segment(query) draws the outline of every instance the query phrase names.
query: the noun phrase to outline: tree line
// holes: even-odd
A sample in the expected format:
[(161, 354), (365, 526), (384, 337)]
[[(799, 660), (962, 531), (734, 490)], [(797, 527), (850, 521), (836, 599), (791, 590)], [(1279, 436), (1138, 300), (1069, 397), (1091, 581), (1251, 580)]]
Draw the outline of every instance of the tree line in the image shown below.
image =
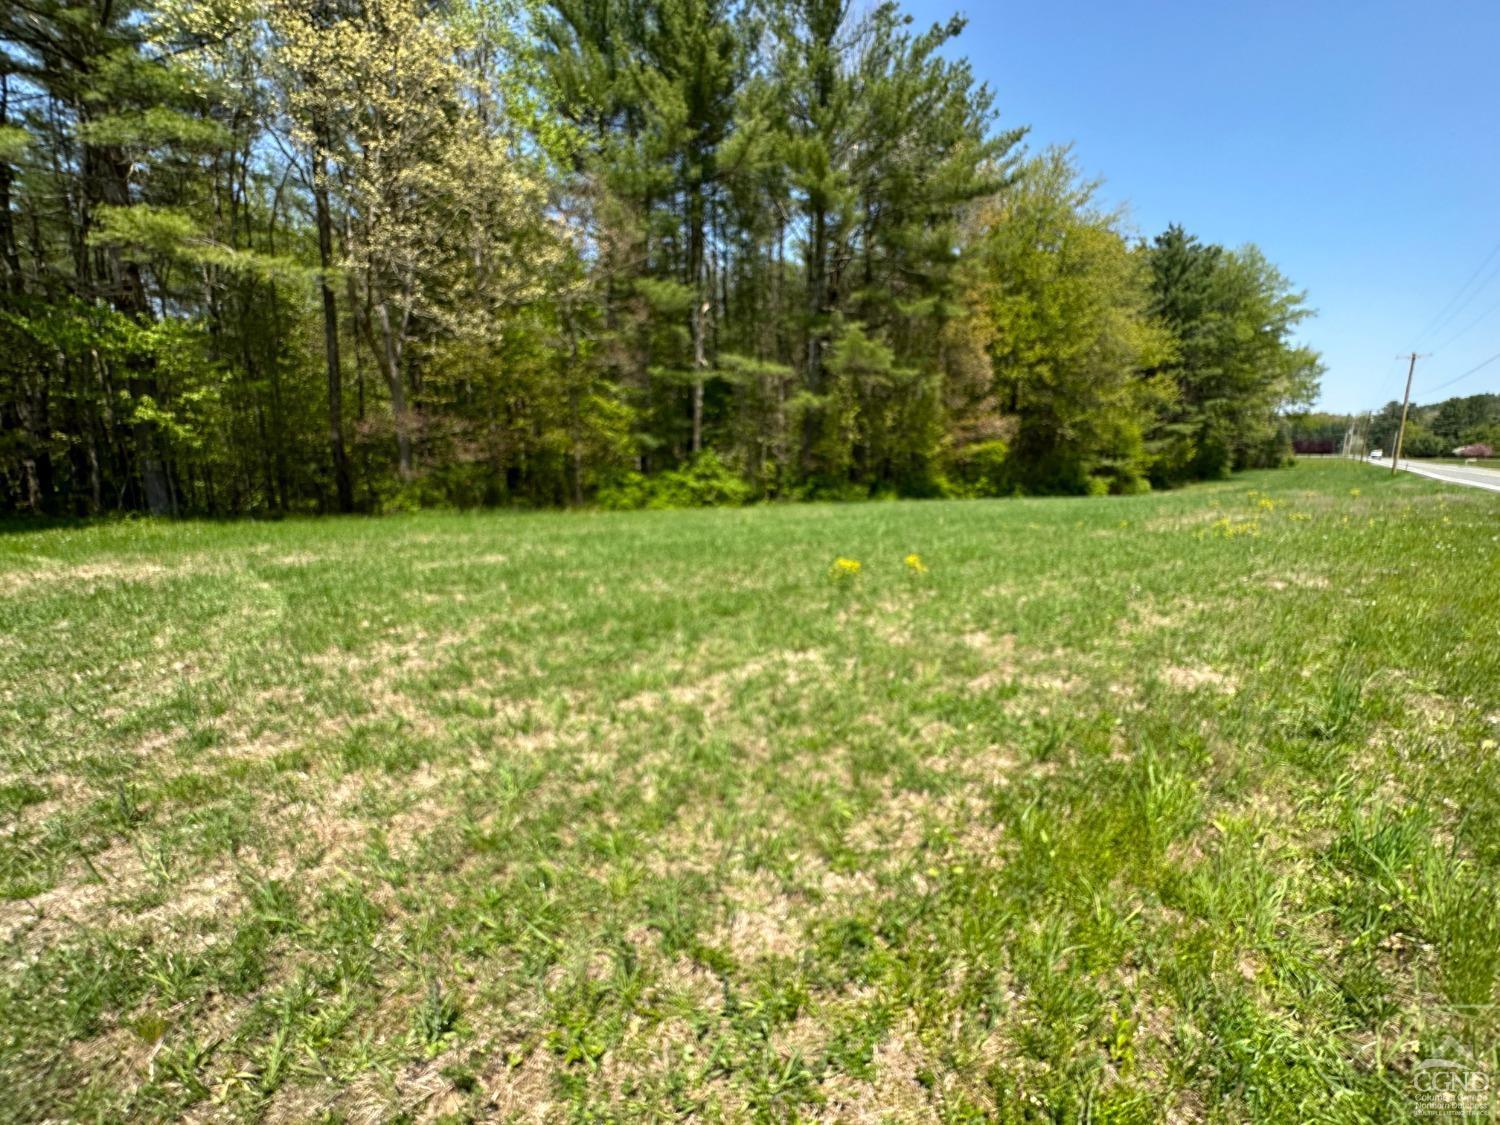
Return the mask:
[(1293, 339), (1305, 300), (1253, 246), (1228, 250), (1173, 227), (1148, 242), (1135, 238), (1063, 149), (1031, 154), (953, 45), (963, 20), (919, 28), (894, 3), (863, 7), (844, 0), (13, 0), (0, 15), (0, 511), (204, 513), (383, 510), (430, 503), (655, 505), (775, 498), (1133, 492), (1283, 461), (1290, 450), (1282, 412), (1316, 393), (1319, 358)]
[[(1483, 393), (1467, 396), (1455, 396), (1436, 403), (1422, 404), (1414, 402), (1409, 407), (1405, 432), (1402, 438), (1402, 455), (1410, 457), (1448, 457), (1473, 447), (1500, 449), (1500, 394)], [(1369, 446), (1394, 453), (1403, 404), (1392, 400), (1365, 422)]]
[[(1493, 456), (1493, 451), (1500, 448), (1500, 394), (1484, 393), (1454, 397), (1431, 403), (1412, 402), (1407, 411), (1407, 423), (1402, 442), (1402, 457)], [(1320, 412), (1297, 412), (1286, 415), (1286, 427), (1296, 453), (1364, 455), (1377, 449), (1393, 456), (1403, 411), (1402, 401), (1392, 400), (1378, 411), (1355, 414)]]

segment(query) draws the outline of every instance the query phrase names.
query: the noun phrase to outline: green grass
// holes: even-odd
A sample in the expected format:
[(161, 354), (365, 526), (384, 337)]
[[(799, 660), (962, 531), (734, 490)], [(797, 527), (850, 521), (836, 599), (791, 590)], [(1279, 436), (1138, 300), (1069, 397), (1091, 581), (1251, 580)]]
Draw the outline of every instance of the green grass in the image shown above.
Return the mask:
[(1481, 458), (1471, 459), (1447, 457), (1448, 458), (1438, 458), (1424, 459), (1439, 464), (1465, 465), (1495, 470), (1500, 470), (1500, 458)]
[[(1500, 960), (1500, 497), (1333, 460), (1150, 497), (807, 506), (643, 514), (459, 514), (258, 524), (128, 522), (0, 536), (0, 1119), (724, 1118), (737, 1119), (1362, 1121), (1409, 1116), (1414, 1063), (1437, 1054), (1497, 1074), (1495, 992)], [(829, 574), (838, 556), (863, 564), (853, 578)]]

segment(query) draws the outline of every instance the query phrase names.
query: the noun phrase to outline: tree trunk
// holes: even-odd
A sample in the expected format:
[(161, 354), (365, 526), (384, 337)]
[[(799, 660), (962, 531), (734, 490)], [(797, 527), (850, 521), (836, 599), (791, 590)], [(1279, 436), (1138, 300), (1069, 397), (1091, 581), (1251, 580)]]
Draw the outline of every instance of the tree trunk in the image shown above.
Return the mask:
[(701, 180), (690, 185), (688, 207), (688, 274), (693, 296), (690, 325), (694, 375), (691, 391), (691, 435), (690, 454), (697, 455), (702, 447), (702, 435), (704, 384), (704, 373), (707, 366), (705, 340), (705, 314), (708, 309), (703, 283), (705, 230), (703, 196), (705, 185)]
[[(21, 267), (11, 208), (12, 167), (7, 163), (0, 161), (0, 261), (4, 262), (6, 277), (6, 288), (18, 295), (23, 289)], [(0, 127), (8, 126), (8, 99), (9, 93), (6, 75), (0, 74)]]
[(333, 258), (331, 220), (325, 176), (327, 171), (320, 151), (314, 171), (314, 194), (320, 262), (320, 286), (324, 335), (329, 427), (328, 435), (330, 454), (333, 462), (338, 511), (345, 513), (352, 512), (354, 507), (353, 486), (345, 444), (343, 420), (342, 383), (336, 301), (329, 278)]
[[(85, 145), (83, 158), (86, 204), (80, 235), (85, 246), (94, 208), (100, 203), (123, 208), (129, 205), (129, 160), (118, 146)], [(173, 506), (166, 468), (159, 449), (156, 424), (136, 418), (130, 424), (146, 507), (152, 515), (172, 514)], [(151, 322), (151, 310), (138, 264), (124, 259), (117, 247), (106, 247), (103, 257), (107, 269), (108, 299), (116, 310), (143, 324)], [(127, 360), (129, 392), (133, 400), (158, 396), (149, 362), (134, 358)], [(79, 106), (80, 122), (88, 120), (88, 107)]]
[(692, 318), (693, 358), (695, 377), (692, 386), (692, 410), (691, 453), (695, 455), (702, 450), (702, 439), (704, 396), (704, 372), (707, 366), (704, 341), (704, 313), (707, 308), (707, 302), (696, 298)]
[(404, 385), (400, 369), (399, 354), (386, 301), (381, 300), (374, 306), (380, 326), (382, 338), (382, 360), (391, 396), (398, 450), (398, 466), (399, 474), (403, 480), (410, 480), (413, 474), (409, 418)]

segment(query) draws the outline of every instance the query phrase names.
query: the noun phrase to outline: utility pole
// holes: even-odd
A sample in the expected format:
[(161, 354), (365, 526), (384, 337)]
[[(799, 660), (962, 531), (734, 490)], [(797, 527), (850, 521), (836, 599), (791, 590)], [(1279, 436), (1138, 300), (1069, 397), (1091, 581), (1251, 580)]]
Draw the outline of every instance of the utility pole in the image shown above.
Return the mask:
[(1417, 353), (1411, 353), (1409, 357), (1409, 368), (1406, 383), (1401, 418), (1396, 439), (1391, 465), (1391, 476), (1394, 477), (1398, 467), (1409, 407), (1411, 389), (1415, 363), (1418, 357)]

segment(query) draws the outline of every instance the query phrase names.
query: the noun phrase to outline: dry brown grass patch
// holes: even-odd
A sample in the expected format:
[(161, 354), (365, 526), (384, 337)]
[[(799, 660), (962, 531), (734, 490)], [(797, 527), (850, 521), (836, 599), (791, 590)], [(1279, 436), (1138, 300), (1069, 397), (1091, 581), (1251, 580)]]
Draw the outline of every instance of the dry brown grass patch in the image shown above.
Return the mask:
[(793, 916), (793, 903), (776, 879), (764, 871), (730, 881), (723, 889), (729, 910), (729, 918), (711, 938), (711, 944), (726, 948), (741, 966), (767, 957), (795, 958), (803, 948), (804, 936), (802, 923)]
[(1161, 670), (1160, 677), (1165, 684), (1174, 689), (1181, 691), (1194, 691), (1206, 689), (1225, 695), (1234, 694), (1238, 687), (1233, 677), (1207, 666), (1195, 666), (1169, 665)]

